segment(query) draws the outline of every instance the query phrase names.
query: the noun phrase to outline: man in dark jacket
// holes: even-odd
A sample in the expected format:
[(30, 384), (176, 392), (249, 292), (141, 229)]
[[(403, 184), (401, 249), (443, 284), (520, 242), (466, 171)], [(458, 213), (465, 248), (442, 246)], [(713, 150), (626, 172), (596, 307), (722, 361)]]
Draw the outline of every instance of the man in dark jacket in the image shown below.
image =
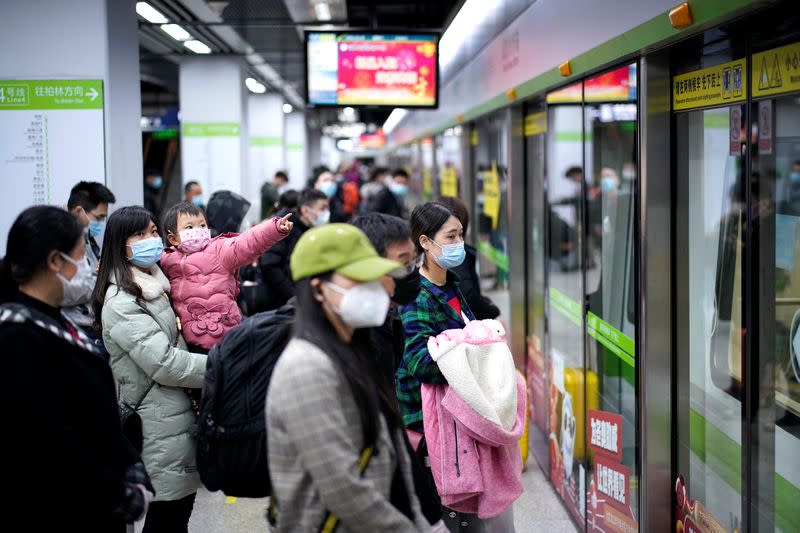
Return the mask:
[[(306, 189), (300, 195), (297, 208), (290, 219), (294, 224), (293, 228), (289, 235), (266, 251), (259, 259), (259, 264), (266, 289), (266, 310), (276, 309), (284, 305), (294, 294), (295, 285), (292, 279), (289, 266), (290, 257), (297, 242), (303, 233), (311, 227), (327, 223), (330, 219), (329, 202), (328, 197), (321, 191), (314, 189)], [(282, 217), (286, 213), (279, 213)]]
[(403, 209), (401, 201), (391, 187), (396, 187), (387, 168), (380, 167), (374, 170), (372, 177), (369, 183), (362, 187), (362, 191), (365, 191), (365, 213), (381, 213), (398, 217), (402, 217)]
[[(404, 276), (400, 278), (383, 278), (384, 285), (392, 295), (392, 303), (384, 325), (372, 329), (372, 336), (380, 368), (392, 388), (394, 388), (396, 372), (404, 353), (405, 337), (403, 326), (397, 311), (397, 305), (405, 305), (415, 300), (420, 288), (419, 261), (411, 235), (409, 224), (403, 219), (393, 216), (377, 213), (359, 216), (351, 223), (364, 232), (380, 256), (400, 263), (406, 267)], [(431, 525), (441, 524), (441, 502), (433, 484), (419, 464), (413, 470), (415, 490), (420, 501), (422, 512)], [(410, 444), (406, 441), (410, 455), (417, 458)]]
[[(477, 259), (477, 250), (469, 244), (465, 244), (466, 256), (464, 262), (453, 270), (459, 278), (461, 291), (477, 320), (496, 319), (500, 314), (499, 308), (487, 297), (481, 294), (480, 281), (477, 271), (476, 263)], [(464, 235), (467, 235), (469, 220), (469, 214), (465, 205), (460, 199), (453, 197), (439, 197), (436, 201), (449, 208), (462, 224)]]

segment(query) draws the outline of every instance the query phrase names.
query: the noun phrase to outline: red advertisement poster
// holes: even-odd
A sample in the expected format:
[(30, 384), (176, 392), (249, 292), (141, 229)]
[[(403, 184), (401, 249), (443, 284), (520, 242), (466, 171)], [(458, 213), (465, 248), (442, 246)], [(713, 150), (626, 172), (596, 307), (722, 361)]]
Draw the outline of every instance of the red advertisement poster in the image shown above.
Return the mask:
[(586, 102), (603, 101), (627, 101), (635, 98), (636, 82), (636, 69), (635, 65), (620, 68), (610, 72), (605, 73), (593, 78), (586, 80), (584, 84), (584, 98)]
[(436, 43), (430, 41), (408, 40), (394, 40), (390, 41), (348, 41), (339, 43), (338, 60), (338, 87), (337, 102), (341, 104), (354, 103), (383, 105), (434, 105), (436, 100), (436, 81), (437, 65)]
[(679, 475), (675, 484), (675, 512), (676, 520), (675, 529), (676, 533), (739, 533), (740, 529), (739, 517), (731, 515), (729, 525), (725, 525), (719, 520), (698, 500), (691, 499), (683, 474)]
[(589, 445), (596, 452), (607, 456), (615, 462), (622, 463), (622, 415), (589, 409)]
[(628, 468), (620, 464), (611, 461), (598, 454), (594, 459), (594, 483), (597, 493), (598, 500), (611, 505), (626, 514), (629, 514), (630, 498), (630, 472)]

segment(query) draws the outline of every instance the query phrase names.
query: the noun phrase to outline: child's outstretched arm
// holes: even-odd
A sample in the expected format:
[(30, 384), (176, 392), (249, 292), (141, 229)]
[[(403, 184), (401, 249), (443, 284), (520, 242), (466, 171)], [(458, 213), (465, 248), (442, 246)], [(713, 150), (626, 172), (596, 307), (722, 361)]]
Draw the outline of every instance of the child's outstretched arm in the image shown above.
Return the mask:
[(289, 213), (282, 217), (276, 216), (253, 227), (238, 236), (224, 240), (220, 249), (220, 261), (227, 270), (233, 271), (252, 262), (268, 249), (288, 235), (291, 231), (293, 224), (289, 219), (293, 213)]

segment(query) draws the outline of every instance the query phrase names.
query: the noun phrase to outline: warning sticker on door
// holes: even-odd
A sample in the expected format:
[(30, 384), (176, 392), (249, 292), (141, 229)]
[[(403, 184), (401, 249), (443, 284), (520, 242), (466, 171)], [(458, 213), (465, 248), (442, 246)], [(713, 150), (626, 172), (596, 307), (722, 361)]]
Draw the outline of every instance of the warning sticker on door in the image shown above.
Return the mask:
[(746, 78), (746, 59), (738, 60), (691, 72), (673, 77), (673, 110), (682, 110), (744, 101), (747, 97), (747, 91), (744, 82)]
[(752, 55), (753, 76), (751, 81), (753, 97), (757, 97), (784, 93), (796, 91), (800, 91), (800, 42), (799, 42)]

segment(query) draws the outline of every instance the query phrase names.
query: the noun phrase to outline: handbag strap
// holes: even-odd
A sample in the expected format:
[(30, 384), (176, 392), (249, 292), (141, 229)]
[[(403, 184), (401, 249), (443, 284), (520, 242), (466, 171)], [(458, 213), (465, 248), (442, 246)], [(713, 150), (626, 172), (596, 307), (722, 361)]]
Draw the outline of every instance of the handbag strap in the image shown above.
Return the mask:
[(134, 406), (134, 410), (138, 411), (139, 408), (145, 398), (155, 384), (155, 380), (152, 380), (145, 392), (139, 400)]
[[(144, 304), (137, 302), (140, 308), (154, 320), (157, 324), (161, 325), (154, 313), (149, 310)], [(172, 347), (176, 347), (178, 345), (180, 334), (180, 327), (177, 327), (177, 334), (174, 339), (171, 340)], [(176, 316), (176, 325), (180, 324), (179, 320)], [(165, 292), (164, 297), (168, 300)]]
[[(329, 511), (328, 511), (320, 529), (320, 533), (334, 533), (339, 523), (338, 517)], [(369, 446), (362, 451), (359, 460), (359, 468), (361, 476), (362, 477), (369, 462), (373, 454), (374, 450), (374, 446)]]

